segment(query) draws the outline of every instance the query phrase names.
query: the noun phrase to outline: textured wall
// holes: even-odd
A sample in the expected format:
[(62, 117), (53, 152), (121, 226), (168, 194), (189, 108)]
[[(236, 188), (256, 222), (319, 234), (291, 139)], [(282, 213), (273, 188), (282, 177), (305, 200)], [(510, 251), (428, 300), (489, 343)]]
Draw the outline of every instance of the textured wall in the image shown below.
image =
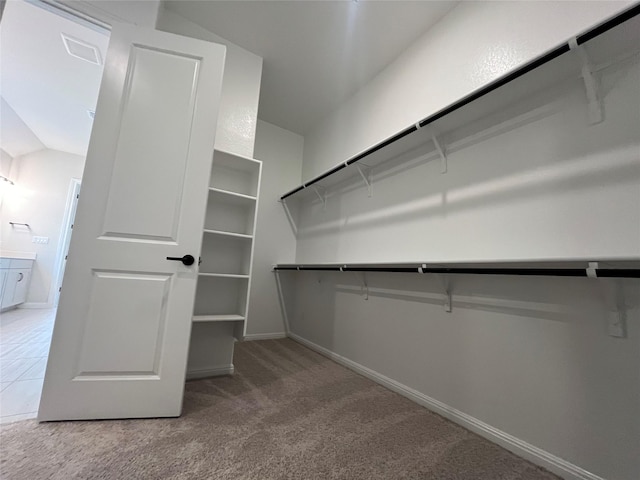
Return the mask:
[(277, 200), (280, 194), (292, 184), (299, 183), (301, 178), (303, 138), (299, 135), (262, 121), (258, 121), (255, 154), (256, 158), (263, 161), (262, 182), (259, 197), (259, 209), (256, 229), (254, 257), (247, 334), (252, 335), (285, 333), (285, 326), (280, 305), (275, 275), (271, 270), (272, 264), (292, 262), (295, 260), (296, 238), (282, 206)]
[(175, 13), (161, 9), (156, 29), (222, 44), (227, 47), (226, 60), (224, 73), (216, 138), (216, 148), (230, 152), (252, 157), (254, 146), (262, 70), (262, 58), (243, 49)]

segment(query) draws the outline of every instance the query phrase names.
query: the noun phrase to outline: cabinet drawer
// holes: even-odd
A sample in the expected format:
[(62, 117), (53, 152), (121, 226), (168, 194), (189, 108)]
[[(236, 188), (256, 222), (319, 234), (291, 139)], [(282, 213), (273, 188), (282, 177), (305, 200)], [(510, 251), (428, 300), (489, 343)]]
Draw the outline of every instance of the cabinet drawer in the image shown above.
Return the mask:
[(11, 259), (9, 258), (0, 258), (0, 268), (9, 268), (11, 263)]
[(30, 279), (31, 269), (24, 269), (22, 270), (17, 270), (18, 274), (16, 281), (17, 281), (12, 302), (14, 305), (20, 304), (25, 302), (28, 290), (29, 283)]
[(15, 269), (19, 268), (20, 269), (31, 269), (32, 267), (33, 260), (27, 259), (11, 259), (11, 263), (9, 268)]
[(31, 271), (30, 269), (11, 269), (3, 271), (8, 273), (6, 275), (4, 290), (2, 294), (2, 300), (0, 304), (0, 308), (5, 309), (23, 303), (26, 299)]

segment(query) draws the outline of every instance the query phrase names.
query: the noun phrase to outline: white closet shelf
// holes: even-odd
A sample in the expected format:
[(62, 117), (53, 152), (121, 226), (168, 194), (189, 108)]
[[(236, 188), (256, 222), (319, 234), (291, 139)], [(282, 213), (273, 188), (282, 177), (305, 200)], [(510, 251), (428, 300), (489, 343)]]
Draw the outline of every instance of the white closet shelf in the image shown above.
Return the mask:
[(254, 196), (247, 195), (212, 187), (208, 188), (211, 193), (217, 194), (226, 198), (230, 202), (246, 204), (256, 202), (256, 197)]
[[(234, 153), (219, 149), (215, 149), (214, 151), (223, 155), (216, 158), (214, 153), (214, 163), (220, 165), (227, 166), (231, 167), (235, 169), (240, 169), (249, 170), (250, 168), (255, 169), (260, 167), (260, 161), (240, 154)], [(231, 159), (241, 159), (247, 162), (243, 164)]]
[[(592, 260), (576, 261), (568, 261), (485, 262), (443, 263), (439, 264), (429, 263), (383, 263), (319, 264), (278, 264), (273, 266), (273, 271), (312, 271), (402, 273), (437, 274), (514, 275), (523, 276), (551, 276), (597, 278), (640, 278), (640, 261), (632, 258), (618, 261), (596, 261)], [(606, 265), (606, 268), (600, 268), (600, 264)]]
[(204, 234), (216, 235), (233, 237), (247, 239), (253, 239), (253, 235), (243, 234), (233, 232), (216, 230), (210, 229), (204, 229)]
[(636, 5), (604, 23), (595, 27), (572, 40), (564, 43), (535, 59), (507, 73), (503, 76), (397, 133), (343, 161), (280, 196), (281, 201), (294, 195), (298, 198), (326, 197), (325, 190), (363, 177), (367, 186), (371, 183), (371, 168), (393, 159), (401, 163), (418, 158), (440, 158), (443, 165), (441, 172), (446, 173), (446, 157), (449, 145), (444, 141), (449, 137), (468, 133), (469, 126), (476, 122), (490, 120), (499, 123), (501, 113), (550, 89), (571, 83), (572, 87), (585, 88), (583, 79), (584, 67), (578, 52), (583, 51), (589, 62), (592, 74), (638, 54), (640, 23), (640, 5)]
[(250, 275), (242, 274), (238, 274), (216, 273), (199, 273), (199, 276), (204, 277), (210, 277), (229, 278), (248, 279)]
[(191, 318), (193, 322), (231, 322), (244, 321), (245, 317), (240, 315), (234, 314), (224, 314), (222, 315), (195, 315)]

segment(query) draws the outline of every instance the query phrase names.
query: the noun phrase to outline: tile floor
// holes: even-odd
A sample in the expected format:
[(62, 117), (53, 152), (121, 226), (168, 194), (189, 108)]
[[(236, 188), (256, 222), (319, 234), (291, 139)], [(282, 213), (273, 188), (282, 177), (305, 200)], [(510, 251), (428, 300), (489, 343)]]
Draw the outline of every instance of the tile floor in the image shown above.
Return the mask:
[(4, 423), (36, 417), (40, 398), (55, 315), (55, 309), (16, 309), (0, 313), (0, 423)]

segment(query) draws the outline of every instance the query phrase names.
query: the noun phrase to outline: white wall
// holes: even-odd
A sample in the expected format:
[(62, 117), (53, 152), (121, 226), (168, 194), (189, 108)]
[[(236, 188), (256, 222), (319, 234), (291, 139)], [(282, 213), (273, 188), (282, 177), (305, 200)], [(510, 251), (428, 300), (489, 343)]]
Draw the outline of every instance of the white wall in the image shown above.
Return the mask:
[(161, 8), (156, 29), (226, 45), (227, 49), (216, 138), (216, 148), (230, 152), (252, 157), (253, 155), (262, 69), (262, 58), (243, 49), (179, 15)]
[(10, 176), (11, 166), (13, 158), (6, 152), (2, 149), (0, 149), (0, 175), (4, 176), (7, 178), (11, 179)]
[(537, 2), (462, 2), (362, 89), (305, 136), (303, 179), (309, 179), (443, 108), (533, 58), (549, 50), (634, 2), (630, 1), (615, 2), (561, 1)]
[[(10, 193), (6, 193), (2, 205), (1, 244), (3, 250), (27, 252), (35, 252), (37, 257), (34, 263), (27, 299), (27, 303), (52, 306), (55, 296), (55, 287), (52, 283), (57, 273), (56, 255), (58, 250), (62, 223), (70, 185), (73, 178), (81, 179), (86, 158), (73, 154), (51, 150), (42, 150), (20, 157), (16, 157), (13, 162), (12, 179), (16, 185), (12, 187)], [(32, 244), (32, 236), (49, 236), (49, 244)], [(20, 227), (11, 228), (7, 221), (29, 223), (31, 230)]]
[(303, 137), (266, 122), (259, 120), (256, 136), (255, 157), (263, 162), (262, 179), (259, 195), (259, 208), (256, 229), (251, 291), (247, 331), (248, 339), (277, 334), (284, 334), (285, 329), (275, 276), (271, 269), (272, 265), (278, 263), (290, 263), (295, 260), (296, 238), (282, 206), (278, 201), (279, 195), (291, 185), (300, 182), (301, 176), (303, 145)]
[[(640, 416), (638, 412), (640, 401), (640, 315), (637, 280), (624, 281), (630, 309), (627, 313), (628, 339), (613, 338), (606, 334), (606, 323), (613, 310), (602, 301), (606, 281), (582, 279), (456, 276), (453, 280), (453, 312), (444, 312), (443, 287), (436, 276), (401, 274), (366, 274), (370, 297), (366, 301), (353, 274), (286, 273), (280, 275), (295, 279), (297, 308), (289, 315), (292, 333), (388, 378), (427, 407), (458, 422), (482, 434), (522, 456), (537, 454), (535, 461), (542, 464), (567, 479), (635, 480), (640, 477)], [(598, 476), (569, 475), (582, 469)]]
[[(626, 297), (627, 338), (608, 337), (607, 322), (615, 313), (612, 281), (585, 279), (447, 276), (453, 296), (453, 312), (445, 313), (442, 279), (430, 275), (368, 274), (369, 300), (365, 300), (356, 274), (283, 273), (294, 286), (286, 295), (296, 306), (288, 313), (292, 334), (390, 379), (389, 384), (436, 410), (568, 478), (626, 480), (640, 478), (640, 287), (636, 279), (619, 282)], [(528, 118), (448, 153), (448, 173), (442, 176), (437, 156), (374, 171), (373, 198), (356, 180), (330, 192), (325, 210), (318, 200), (306, 200), (301, 207), (296, 259), (297, 263), (426, 261), (431, 262), (613, 258), (640, 259), (640, 91), (640, 65), (636, 62), (610, 69), (601, 77), (606, 120), (589, 127), (583, 87), (578, 80), (567, 93), (554, 92), (546, 101), (513, 110)], [(616, 3), (532, 2), (466, 2), (459, 7), (305, 138), (303, 177), (313, 176), (426, 116), (517, 65), (545, 51), (620, 8)], [(491, 65), (485, 59), (494, 56), (499, 60)], [(446, 146), (455, 134), (443, 137)]]
[[(640, 478), (640, 381), (640, 282), (625, 280), (628, 338), (609, 338), (606, 324), (614, 309), (611, 281), (579, 279), (499, 277), (448, 277), (453, 295), (453, 313), (444, 313), (444, 286), (435, 276), (393, 275), (366, 275), (371, 297), (365, 302), (353, 274), (321, 275), (311, 273), (297, 277), (296, 307), (289, 315), (292, 332), (521, 440), (608, 480)], [(639, 105), (640, 65), (636, 64), (604, 75), (606, 121), (589, 127), (581, 90), (563, 98), (562, 109), (449, 155), (449, 173), (439, 174), (439, 161), (418, 163), (406, 169), (374, 175), (374, 197), (368, 198), (364, 187), (348, 188), (328, 198), (326, 210), (316, 201), (303, 203), (300, 214), (297, 263), (423, 261), (427, 262), (599, 258), (640, 259), (640, 115)]]

